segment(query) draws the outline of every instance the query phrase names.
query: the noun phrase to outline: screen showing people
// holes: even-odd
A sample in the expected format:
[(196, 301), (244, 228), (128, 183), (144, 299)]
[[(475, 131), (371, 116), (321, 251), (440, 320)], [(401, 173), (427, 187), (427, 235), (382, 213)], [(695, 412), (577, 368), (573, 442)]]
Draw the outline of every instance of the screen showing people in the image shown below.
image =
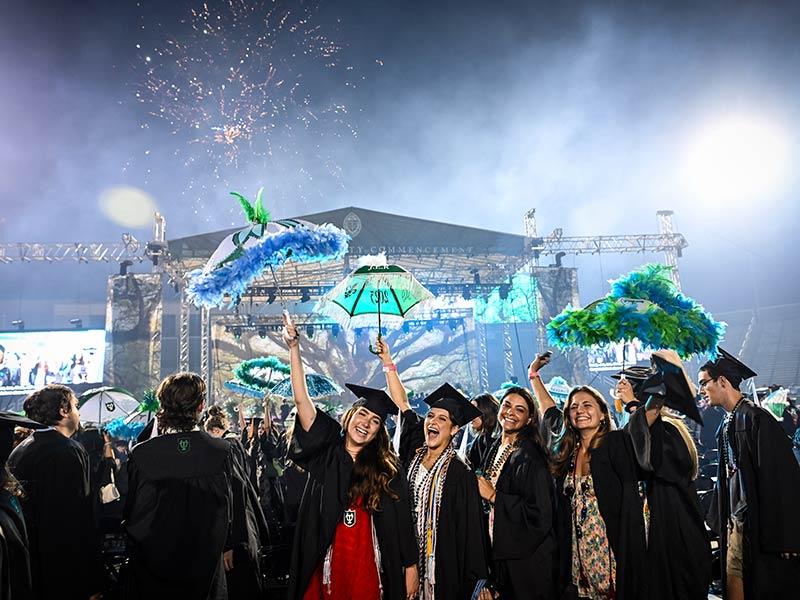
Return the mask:
[(105, 347), (105, 330), (27, 331), (0, 332), (0, 394), (25, 392), (40, 388), (47, 384), (56, 383), (71, 385), (85, 383), (102, 383)]

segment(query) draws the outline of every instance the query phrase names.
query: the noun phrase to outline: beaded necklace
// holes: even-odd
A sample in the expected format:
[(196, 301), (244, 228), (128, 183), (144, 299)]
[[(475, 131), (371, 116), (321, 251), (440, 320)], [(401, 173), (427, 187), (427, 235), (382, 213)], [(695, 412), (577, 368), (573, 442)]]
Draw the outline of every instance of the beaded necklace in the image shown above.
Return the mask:
[(423, 476), (420, 484), (416, 485), (417, 478), (426, 452), (426, 448), (420, 448), (417, 452), (409, 466), (409, 481), (412, 487), (415, 509), (414, 513), (419, 552), (419, 578), (423, 583), (421, 597), (427, 600), (433, 600), (435, 579), (435, 555), (437, 540), (438, 519), (443, 495), (443, 489), (449, 466), (456, 455), (455, 449), (448, 446), (436, 460), (429, 471)]
[(484, 476), (491, 481), (495, 481), (509, 457), (519, 445), (519, 436), (514, 441), (504, 446), (503, 452), (498, 455), (499, 450), (502, 445), (502, 439), (499, 439), (493, 450), (490, 458), (487, 462), (488, 466)]
[(724, 454), (723, 458), (726, 459), (726, 466), (728, 475), (730, 476), (738, 470), (735, 457), (734, 450), (730, 442), (730, 435), (729, 431), (735, 420), (735, 413), (744, 400), (744, 395), (738, 401), (731, 412), (726, 415), (722, 431), (722, 435), (724, 450)]

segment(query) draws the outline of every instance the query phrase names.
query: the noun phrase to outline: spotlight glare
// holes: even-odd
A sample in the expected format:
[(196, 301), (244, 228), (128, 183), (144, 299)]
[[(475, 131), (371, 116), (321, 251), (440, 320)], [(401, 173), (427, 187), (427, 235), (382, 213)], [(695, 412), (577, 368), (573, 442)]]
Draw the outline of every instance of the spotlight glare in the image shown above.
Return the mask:
[(778, 193), (784, 185), (789, 174), (790, 152), (786, 137), (779, 126), (763, 118), (741, 115), (730, 115), (710, 124), (693, 138), (685, 154), (682, 178), (687, 189), (699, 198), (712, 201), (758, 199)]

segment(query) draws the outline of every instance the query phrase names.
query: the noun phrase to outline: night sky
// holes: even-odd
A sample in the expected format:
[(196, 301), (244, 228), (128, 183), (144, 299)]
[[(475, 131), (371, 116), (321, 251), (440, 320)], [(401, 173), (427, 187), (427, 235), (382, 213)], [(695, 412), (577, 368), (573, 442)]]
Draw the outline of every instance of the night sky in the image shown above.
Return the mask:
[[(800, 142), (800, 3), (711, 2), (521, 2), (427, 1), (208, 3), (210, 20), (220, 28), (213, 37), (196, 30), (198, 1), (4, 2), (0, 27), (0, 241), (116, 241), (125, 230), (149, 240), (151, 225), (137, 225), (114, 212), (115, 200), (146, 214), (155, 206), (166, 216), (168, 238), (226, 228), (243, 222), (230, 190), (253, 196), (262, 185), (274, 217), (295, 216), (349, 205), (513, 233), (523, 233), (523, 213), (535, 206), (541, 235), (562, 227), (565, 236), (656, 232), (656, 210), (674, 209), (676, 227), (690, 242), (680, 263), (685, 291), (715, 312), (800, 302), (797, 238)], [(40, 297), (104, 302), (105, 275), (116, 268), (76, 265), (0, 266), (4, 281), (0, 297), (21, 307)], [(704, 186), (697, 183), (696, 139), (718, 123), (765, 123), (781, 151), (757, 150)], [(567, 257), (565, 264), (579, 266), (582, 299), (587, 302), (608, 290), (604, 281), (657, 256)], [(270, 63), (276, 68), (269, 83), (219, 108), (220, 86), (228, 80), (227, 94), (244, 83), (259, 86)], [(238, 67), (241, 78), (231, 84), (232, 57), (254, 39), (263, 44)], [(206, 100), (192, 103), (186, 99), (201, 90)], [(282, 28), (273, 15), (289, 13)], [(136, 189), (120, 197), (121, 185)]]

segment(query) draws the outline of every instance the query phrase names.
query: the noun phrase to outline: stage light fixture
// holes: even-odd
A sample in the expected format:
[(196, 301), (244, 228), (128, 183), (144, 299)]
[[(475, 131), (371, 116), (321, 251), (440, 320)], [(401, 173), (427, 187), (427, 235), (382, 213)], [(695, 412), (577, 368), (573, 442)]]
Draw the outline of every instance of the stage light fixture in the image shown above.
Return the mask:
[(235, 339), (238, 340), (241, 338), (241, 328), (237, 327), (233, 329), (233, 334)]
[(455, 331), (457, 328), (457, 321), (454, 319), (450, 319), (448, 322), (449, 328), (450, 326), (451, 331)]
[(340, 331), (340, 327), (338, 324), (334, 324), (331, 328), (332, 335), (334, 338), (338, 337)]
[(270, 289), (267, 293), (267, 303), (269, 304), (273, 304), (276, 298), (276, 294), (274, 290), (275, 289)]
[(25, 324), (24, 320), (12, 320), (11, 325), (19, 330), (24, 330), (25, 328)]
[(314, 334), (314, 329), (315, 329), (313, 325), (307, 325), (306, 328), (306, 334), (308, 338), (312, 338)]
[(119, 264), (119, 275), (122, 276), (126, 276), (128, 273), (128, 268), (132, 266), (133, 266), (133, 261), (129, 260), (126, 260)]
[(267, 328), (264, 326), (259, 326), (257, 330), (258, 336), (263, 339), (266, 338), (267, 334)]
[(468, 286), (464, 286), (462, 292), (462, 296), (464, 300), (470, 300), (471, 298), (471, 292), (469, 287)]
[(480, 285), (481, 281), (480, 274), (476, 269), (474, 272), (473, 270), (473, 283), (476, 285)]
[(69, 320), (69, 323), (75, 327), (77, 329), (81, 329), (83, 326), (82, 319), (80, 318), (74, 318)]
[(403, 333), (409, 333), (410, 331), (410, 325), (408, 322), (404, 322), (401, 329)]
[(506, 284), (502, 284), (504, 285), (500, 285), (498, 290), (500, 299), (504, 300), (508, 299), (509, 291), (509, 286)]
[(425, 326), (426, 330), (426, 331), (430, 332), (433, 330), (434, 326), (434, 325), (433, 321), (429, 321), (431, 320), (427, 321)]
[(300, 301), (302, 303), (309, 302), (311, 299), (310, 295), (308, 290), (304, 288), (302, 291)]

